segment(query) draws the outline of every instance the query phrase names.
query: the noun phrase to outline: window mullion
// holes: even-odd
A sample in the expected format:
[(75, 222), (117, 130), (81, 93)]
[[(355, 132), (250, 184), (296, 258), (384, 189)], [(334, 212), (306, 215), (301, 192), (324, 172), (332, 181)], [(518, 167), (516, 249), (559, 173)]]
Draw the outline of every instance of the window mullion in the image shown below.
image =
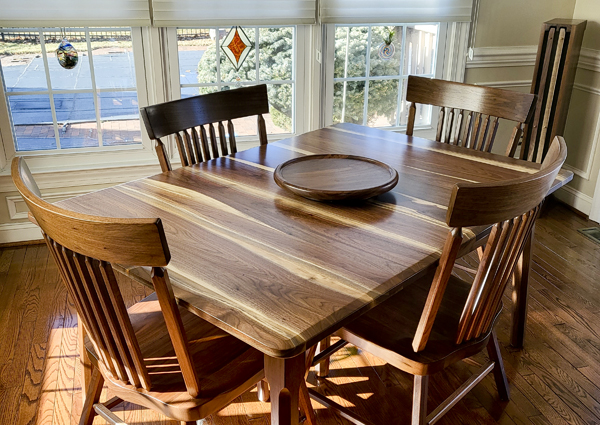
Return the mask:
[(372, 26), (368, 25), (368, 35), (366, 51), (366, 59), (365, 66), (366, 64), (365, 75), (366, 76), (365, 83), (364, 94), (363, 117), (363, 125), (367, 126), (368, 122), (367, 116), (368, 112), (368, 96), (369, 92), (370, 70), (370, 56), (372, 37)]
[(222, 81), (220, 67), (220, 29), (218, 26), (216, 29), (215, 37), (216, 49), (215, 53), (216, 61), (217, 81), (218, 91), (222, 91)]
[[(347, 78), (348, 68), (349, 51), (349, 47), (350, 27), (347, 27), (346, 48), (345, 54), (344, 71), (344, 78)], [(347, 85), (348, 85), (347, 81), (344, 81), (342, 97), (342, 106), (341, 119), (340, 117), (341, 122), (345, 122), (346, 97), (347, 91)], [(335, 83), (334, 85), (334, 92), (335, 90)], [(334, 50), (334, 56), (335, 52)], [(334, 59), (335, 60), (335, 55)]]
[(57, 149), (61, 149), (56, 113), (51, 81), (48, 63), (47, 52), (46, 53), (44, 33), (42, 29), (39, 30), (40, 43), (44, 65), (49, 97), (54, 130)]
[(260, 80), (259, 75), (259, 53), (260, 55), (259, 46), (259, 29), (257, 26), (255, 29), (255, 58), (256, 62), (255, 63), (256, 76), (256, 80), (257, 84)]
[(398, 73), (400, 77), (399, 80), (398, 95), (397, 106), (396, 123), (396, 127), (400, 126), (402, 107), (402, 96), (404, 84), (403, 68), (406, 43), (406, 25), (402, 25), (402, 39), (400, 51), (399, 71)]
[(89, 28), (86, 27), (85, 30), (88, 53), (88, 57), (90, 68), (90, 75), (92, 87), (93, 97), (95, 112), (97, 128), (97, 136), (99, 147), (103, 147), (103, 141), (99, 107), (98, 102), (98, 94), (96, 86), (95, 72), (94, 68), (90, 37), (89, 32)]

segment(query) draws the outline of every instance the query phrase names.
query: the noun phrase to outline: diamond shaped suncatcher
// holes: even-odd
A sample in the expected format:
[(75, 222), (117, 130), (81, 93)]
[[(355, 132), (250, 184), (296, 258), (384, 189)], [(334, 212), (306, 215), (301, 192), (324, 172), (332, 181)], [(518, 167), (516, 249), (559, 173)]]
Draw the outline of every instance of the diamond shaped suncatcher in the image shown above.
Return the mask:
[(233, 26), (221, 44), (222, 50), (234, 66), (237, 72), (240, 68), (250, 52), (253, 46), (251, 42), (240, 26)]

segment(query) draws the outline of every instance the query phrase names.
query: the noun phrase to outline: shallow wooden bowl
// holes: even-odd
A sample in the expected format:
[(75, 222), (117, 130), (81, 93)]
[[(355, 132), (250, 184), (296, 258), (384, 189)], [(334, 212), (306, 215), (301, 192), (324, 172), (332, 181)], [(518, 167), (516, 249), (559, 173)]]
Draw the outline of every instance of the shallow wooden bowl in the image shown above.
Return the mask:
[(370, 198), (386, 192), (393, 188), (398, 182), (398, 172), (386, 164), (376, 160), (359, 156), (335, 154), (322, 154), (320, 155), (309, 155), (293, 159), (280, 164), (276, 169), (274, 175), (275, 182), (280, 186), (296, 194), (312, 200), (324, 201), (362, 200)]

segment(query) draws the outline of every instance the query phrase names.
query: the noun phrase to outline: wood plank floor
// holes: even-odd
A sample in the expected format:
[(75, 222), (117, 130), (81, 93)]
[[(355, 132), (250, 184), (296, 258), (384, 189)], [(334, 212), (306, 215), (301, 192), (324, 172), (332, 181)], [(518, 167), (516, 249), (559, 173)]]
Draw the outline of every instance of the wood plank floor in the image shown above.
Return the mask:
[[(510, 318), (506, 307), (497, 328), (511, 388), (511, 402), (499, 402), (492, 376), (487, 377), (438, 424), (446, 424), (600, 424), (600, 246), (577, 232), (578, 228), (596, 225), (576, 215), (560, 204), (551, 202), (537, 224), (534, 251), (533, 277), (531, 281), (526, 349), (519, 351), (508, 346)], [(77, 316), (59, 279), (58, 272), (44, 244), (0, 249), (0, 425), (25, 424), (77, 424), (82, 405), (79, 363), (77, 355)], [(387, 365), (383, 361), (349, 346), (333, 356), (331, 375), (327, 379), (317, 380), (311, 371), (308, 384), (377, 424), (408, 424), (410, 415), (412, 383), (411, 377)], [(265, 425), (269, 423), (269, 404), (259, 402), (254, 389), (239, 398), (226, 409), (208, 418), (208, 423), (217, 425)], [(483, 353), (433, 377), (430, 384), (429, 406), (434, 406), (447, 396), (487, 358)], [(122, 404), (114, 410), (128, 424), (176, 424), (139, 406)], [(128, 303), (134, 303), (146, 296), (148, 290), (124, 278), (119, 279)], [(314, 403), (319, 424), (345, 424), (349, 423)], [(507, 291), (504, 304), (509, 308), (511, 300)], [(97, 417), (95, 424), (106, 423)]]

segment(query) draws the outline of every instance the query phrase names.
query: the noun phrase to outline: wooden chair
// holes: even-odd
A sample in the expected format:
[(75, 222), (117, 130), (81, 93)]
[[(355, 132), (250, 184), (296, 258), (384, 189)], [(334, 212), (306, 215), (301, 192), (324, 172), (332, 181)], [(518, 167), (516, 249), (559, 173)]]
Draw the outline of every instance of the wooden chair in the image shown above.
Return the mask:
[[(174, 134), (181, 161), (183, 167), (237, 152), (235, 131), (232, 119), (257, 115), (257, 130), (261, 146), (267, 143), (267, 134), (263, 114), (269, 113), (269, 108), (266, 84), (196, 96), (141, 108), (140, 111), (149, 136), (156, 144), (156, 149), (162, 171), (168, 171), (172, 169), (164, 144), (160, 138)], [(214, 129), (217, 122), (218, 131)], [(225, 120), (227, 128), (225, 132)]]
[[(62, 209), (41, 200), (23, 158), (14, 158), (12, 165), (13, 181), (42, 230), (44, 237), (87, 332), (85, 347), (92, 363), (93, 371), (79, 424), (91, 424), (96, 413), (112, 423), (123, 423), (108, 409), (124, 400), (158, 411), (177, 420), (192, 423), (223, 408), (235, 398), (264, 378), (263, 354), (178, 306), (165, 267), (171, 258), (160, 219), (133, 219), (90, 216)], [(151, 267), (155, 293), (126, 310), (112, 266), (113, 262)], [(117, 397), (101, 405), (99, 398), (104, 382)]]
[[(566, 157), (566, 146), (562, 138), (556, 137), (539, 172), (519, 179), (492, 184), (459, 183), (454, 186), (447, 214), (447, 223), (450, 229), (437, 269), (337, 332), (342, 340), (335, 345), (341, 346), (348, 341), (398, 368), (414, 375), (412, 425), (433, 424), (489, 373), (493, 372), (501, 400), (509, 399), (509, 389), (494, 328), (502, 307), (501, 299), (527, 238), (532, 230), (541, 205)], [(427, 399), (428, 377), (454, 363), (481, 352), (486, 347), (491, 360), (431, 413), (427, 416)], [(493, 224), (474, 282), (466, 282), (451, 274), (462, 240), (462, 228)], [(309, 390), (312, 398), (351, 417), (347, 410), (313, 390)]]
[(406, 134), (412, 136), (417, 110), (416, 104), (427, 104), (440, 107), (436, 136), (436, 140), (442, 142), (488, 152), (492, 149), (500, 119), (505, 119), (517, 122), (510, 139), (506, 154), (514, 157), (520, 139), (523, 133), (523, 127), (531, 118), (535, 95), (441, 80), (421, 77), (410, 75), (408, 79), (406, 100), (410, 103)]

